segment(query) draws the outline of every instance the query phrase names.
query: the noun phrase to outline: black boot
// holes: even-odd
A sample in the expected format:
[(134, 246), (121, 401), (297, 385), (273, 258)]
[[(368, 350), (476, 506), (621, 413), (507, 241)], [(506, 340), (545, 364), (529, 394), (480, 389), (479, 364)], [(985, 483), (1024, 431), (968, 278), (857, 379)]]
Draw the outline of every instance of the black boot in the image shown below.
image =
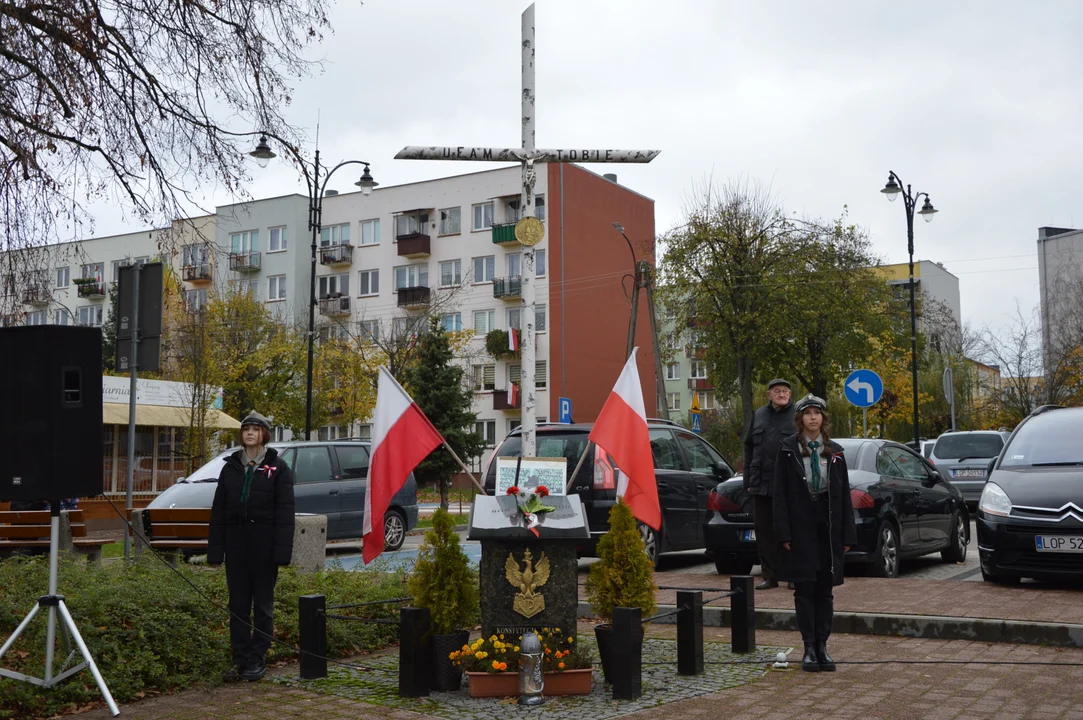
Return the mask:
[(834, 661), (828, 653), (826, 640), (818, 640), (815, 645), (815, 652), (820, 671), (832, 672), (836, 670), (836, 665)]
[(816, 643), (810, 642), (804, 642), (805, 649), (802, 661), (802, 670), (809, 672), (817, 672), (821, 670), (821, 666), (819, 660), (816, 650)]
[(242, 678), (241, 674), (244, 669), (244, 664), (239, 663), (231, 666), (228, 670), (224, 672), (222, 679), (224, 683), (231, 683), (240, 682)]
[(266, 672), (265, 659), (261, 656), (256, 656), (249, 659), (248, 663), (241, 676), (245, 681), (254, 682), (263, 678)]

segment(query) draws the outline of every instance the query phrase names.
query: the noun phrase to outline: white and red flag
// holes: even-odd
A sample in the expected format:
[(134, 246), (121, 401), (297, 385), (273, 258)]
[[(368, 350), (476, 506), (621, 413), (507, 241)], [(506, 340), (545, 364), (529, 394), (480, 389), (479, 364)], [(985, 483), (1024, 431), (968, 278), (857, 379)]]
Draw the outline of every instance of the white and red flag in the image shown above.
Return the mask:
[(384, 516), (392, 497), (402, 488), (411, 472), (430, 452), (444, 443), (444, 439), (404, 389), (386, 369), (381, 367), (379, 372), (377, 399), (372, 428), (372, 449), (364, 507), (363, 536), (363, 561), (367, 564), (381, 553), (385, 547)]
[(588, 438), (608, 453), (620, 470), (617, 492), (639, 521), (658, 531), (661, 525), (661, 514), (642, 389), (636, 362), (638, 347), (633, 349), (609, 397), (603, 407)]
[(519, 329), (513, 327), (508, 330), (509, 342), (509, 351), (514, 352), (518, 351), (520, 346), (520, 333)]
[(518, 407), (519, 399), (519, 386), (515, 383), (509, 383), (508, 400), (508, 404), (512, 407)]

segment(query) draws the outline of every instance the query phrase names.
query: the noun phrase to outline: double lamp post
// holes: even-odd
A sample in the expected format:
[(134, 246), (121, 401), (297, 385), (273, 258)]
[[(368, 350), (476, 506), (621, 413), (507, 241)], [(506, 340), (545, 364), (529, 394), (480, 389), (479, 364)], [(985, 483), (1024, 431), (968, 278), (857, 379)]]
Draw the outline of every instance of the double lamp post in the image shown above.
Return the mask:
[[(305, 440), (311, 439), (314, 348), (315, 331), (317, 244), (322, 228), (322, 207), (325, 192), (330, 178), (338, 169), (348, 165), (364, 165), (364, 170), (359, 180), (354, 184), (360, 188), (362, 195), (369, 196), (378, 183), (371, 176), (368, 162), (356, 160), (343, 161), (328, 170), (321, 166), (319, 148), (315, 150), (314, 162), (310, 165), (287, 143), (280, 140), (281, 145), (288, 150), (303, 171), (308, 191), (308, 226), (311, 232), (311, 255), (307, 354), (305, 429)], [(256, 148), (249, 153), (257, 162), (262, 169), (277, 155), (271, 149), (266, 135), (261, 135)]]
[(913, 404), (914, 451), (921, 452), (919, 425), (918, 384), (917, 333), (914, 270), (914, 217), (917, 203), (924, 195), (924, 203), (917, 213), (930, 223), (937, 210), (933, 207), (928, 193), (913, 193), (909, 184), (903, 192), (902, 182), (893, 171), (889, 171), (889, 178), (882, 191), (889, 201), (894, 201), (901, 193), (903, 197), (906, 217), (909, 260), (909, 289), (911, 340), (911, 365)]

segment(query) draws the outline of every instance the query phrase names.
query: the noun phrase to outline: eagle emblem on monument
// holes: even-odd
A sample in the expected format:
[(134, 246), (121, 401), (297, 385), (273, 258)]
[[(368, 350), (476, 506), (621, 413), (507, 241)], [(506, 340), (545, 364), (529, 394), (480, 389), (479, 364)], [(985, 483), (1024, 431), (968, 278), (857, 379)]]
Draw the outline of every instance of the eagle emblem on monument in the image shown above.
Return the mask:
[(518, 590), (513, 600), (513, 610), (523, 616), (529, 618), (545, 610), (545, 603), (543, 595), (537, 592), (537, 588), (541, 587), (548, 581), (550, 572), (550, 562), (543, 552), (536, 565), (533, 563), (531, 550), (526, 549), (523, 556), (523, 569), (520, 570), (519, 564), (510, 552), (505, 564), (506, 576), (509, 583)]

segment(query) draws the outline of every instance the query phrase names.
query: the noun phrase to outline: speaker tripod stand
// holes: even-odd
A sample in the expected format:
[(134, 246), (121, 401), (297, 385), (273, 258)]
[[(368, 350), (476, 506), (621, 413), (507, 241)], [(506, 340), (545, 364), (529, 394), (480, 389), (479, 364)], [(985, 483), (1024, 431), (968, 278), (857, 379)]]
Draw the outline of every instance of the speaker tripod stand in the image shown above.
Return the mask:
[[(60, 507), (59, 501), (53, 501), (51, 505), (50, 555), (49, 566), (49, 586), (48, 595), (39, 598), (36, 604), (0, 649), (0, 660), (13, 645), (43, 607), (47, 609), (46, 653), (44, 677), (40, 678), (0, 668), (0, 676), (22, 681), (48, 688), (52, 687), (85, 668), (89, 668), (113, 716), (119, 715), (119, 710), (85, 643), (82, 638), (66, 605), (64, 596), (57, 594), (58, 574)], [(67, 656), (58, 673), (54, 675), (54, 658), (56, 631), (59, 625), (63, 647)], [(71, 668), (66, 667), (75, 659), (76, 651), (82, 654), (83, 662)], [(70, 644), (73, 639), (77, 648), (73, 649)], [(61, 623), (57, 622), (59, 613)]]

